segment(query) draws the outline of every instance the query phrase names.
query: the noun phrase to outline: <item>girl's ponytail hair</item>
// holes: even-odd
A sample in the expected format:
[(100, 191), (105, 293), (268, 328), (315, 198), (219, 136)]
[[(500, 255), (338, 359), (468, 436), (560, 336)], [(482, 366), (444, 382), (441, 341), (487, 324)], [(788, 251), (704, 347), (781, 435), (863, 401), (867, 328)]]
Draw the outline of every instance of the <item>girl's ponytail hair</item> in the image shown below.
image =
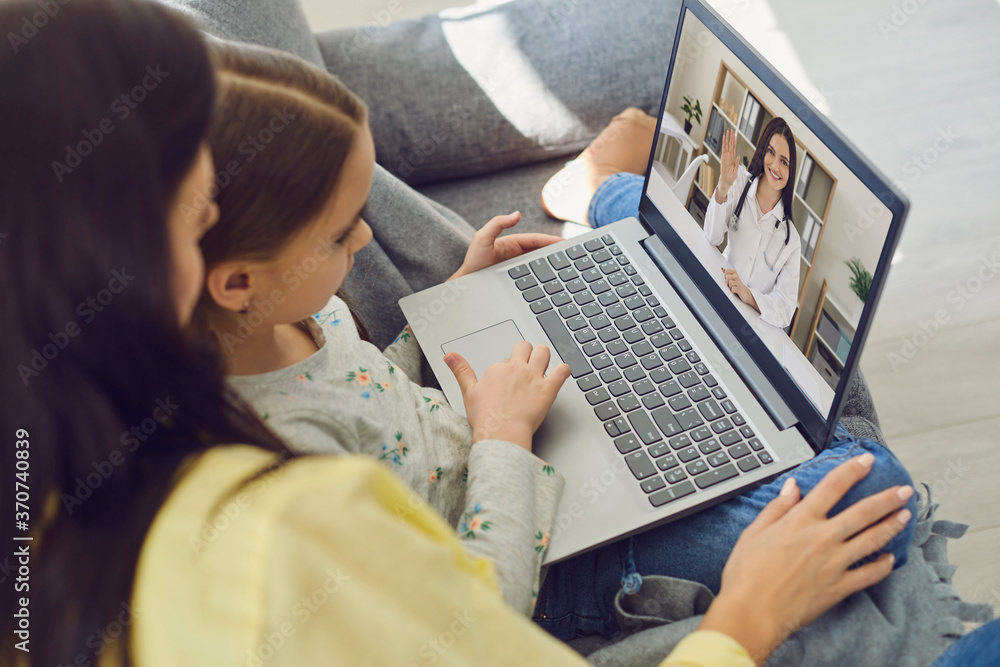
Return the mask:
[[(215, 42), (209, 48), (215, 64), (218, 95), (216, 110), (207, 136), (217, 173), (212, 191), (220, 210), (220, 219), (200, 241), (207, 272), (222, 262), (234, 260), (271, 261), (321, 214), (339, 182), (345, 162), (359, 132), (367, 121), (367, 106), (336, 78), (296, 57), (280, 51), (250, 45)], [(218, 307), (204, 290), (195, 317), (195, 326), (210, 340), (206, 313)], [(361, 321), (356, 322), (363, 339), (369, 338)]]
[(243, 259), (266, 261), (273, 258), (320, 214), (339, 182), (344, 163), (368, 115), (363, 102), (331, 75), (287, 53), (261, 47), (216, 42), (209, 47), (215, 63), (218, 94), (215, 113), (207, 137), (213, 155), (216, 172), (214, 192), (220, 211), (219, 221), (201, 240), (207, 271), (224, 260)]

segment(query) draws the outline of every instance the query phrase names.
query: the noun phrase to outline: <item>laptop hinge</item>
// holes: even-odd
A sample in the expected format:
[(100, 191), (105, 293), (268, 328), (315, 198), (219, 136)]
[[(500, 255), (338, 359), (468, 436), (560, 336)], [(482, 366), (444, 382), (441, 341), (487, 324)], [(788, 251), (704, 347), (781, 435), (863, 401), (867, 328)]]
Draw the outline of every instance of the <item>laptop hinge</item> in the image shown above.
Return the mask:
[(794, 413), (746, 351), (743, 346), (711, 305), (708, 300), (659, 238), (655, 234), (642, 242), (643, 247), (657, 265), (736, 371), (764, 408), (778, 429), (784, 430), (797, 424), (798, 420)]

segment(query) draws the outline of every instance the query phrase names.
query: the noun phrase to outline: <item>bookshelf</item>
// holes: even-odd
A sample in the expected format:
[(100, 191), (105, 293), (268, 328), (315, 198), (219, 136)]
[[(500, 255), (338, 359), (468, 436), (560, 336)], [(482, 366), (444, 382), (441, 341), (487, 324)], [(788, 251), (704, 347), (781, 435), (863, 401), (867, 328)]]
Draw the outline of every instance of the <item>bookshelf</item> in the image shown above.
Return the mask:
[[(716, 187), (721, 169), (721, 136), (729, 129), (735, 130), (737, 159), (747, 169), (764, 128), (776, 115), (724, 62), (720, 62), (719, 69), (700, 148), (697, 155), (708, 154), (708, 163), (700, 170), (689, 198), (685, 204), (696, 220), (703, 224), (705, 211)], [(802, 241), (799, 294), (796, 312), (793, 318), (789, 335), (794, 338), (811, 278), (816, 255), (819, 251), (836, 188), (837, 181), (821, 162), (796, 139), (797, 173), (791, 214)], [(812, 337), (815, 330), (812, 326), (807, 337)]]

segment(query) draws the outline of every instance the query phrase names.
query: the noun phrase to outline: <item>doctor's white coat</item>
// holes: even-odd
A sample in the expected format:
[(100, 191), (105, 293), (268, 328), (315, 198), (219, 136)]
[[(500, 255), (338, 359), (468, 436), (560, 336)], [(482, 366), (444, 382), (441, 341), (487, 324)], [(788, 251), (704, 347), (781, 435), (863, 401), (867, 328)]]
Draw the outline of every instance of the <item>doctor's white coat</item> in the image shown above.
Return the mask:
[[(797, 306), (800, 269), (800, 238), (794, 224), (790, 224), (790, 237), (787, 245), (778, 245), (784, 240), (785, 226), (782, 222), (775, 230), (775, 223), (781, 220), (784, 214), (783, 204), (780, 200), (768, 214), (762, 214), (755, 195), (760, 178), (751, 183), (740, 217), (738, 231), (729, 230), (728, 224), (744, 186), (751, 176), (741, 164), (734, 183), (728, 192), (725, 204), (718, 204), (713, 193), (706, 213), (704, 231), (707, 238), (713, 245), (719, 246), (728, 230), (729, 236), (727, 246), (723, 254), (751, 292), (760, 310), (762, 320), (780, 328), (789, 326)], [(764, 251), (768, 248), (774, 234), (779, 234), (780, 240), (774, 240), (774, 246), (782, 248), (772, 271), (764, 258)]]

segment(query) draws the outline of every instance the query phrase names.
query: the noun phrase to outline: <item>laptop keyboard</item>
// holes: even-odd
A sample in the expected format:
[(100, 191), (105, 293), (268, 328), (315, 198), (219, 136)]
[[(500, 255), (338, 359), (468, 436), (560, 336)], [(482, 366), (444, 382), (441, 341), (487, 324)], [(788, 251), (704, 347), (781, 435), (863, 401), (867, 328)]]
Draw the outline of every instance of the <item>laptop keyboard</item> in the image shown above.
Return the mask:
[(609, 233), (510, 269), (508, 273), (560, 356), (572, 368), (572, 375), (610, 439), (655, 508), (773, 462), (773, 458), (723, 388)]

